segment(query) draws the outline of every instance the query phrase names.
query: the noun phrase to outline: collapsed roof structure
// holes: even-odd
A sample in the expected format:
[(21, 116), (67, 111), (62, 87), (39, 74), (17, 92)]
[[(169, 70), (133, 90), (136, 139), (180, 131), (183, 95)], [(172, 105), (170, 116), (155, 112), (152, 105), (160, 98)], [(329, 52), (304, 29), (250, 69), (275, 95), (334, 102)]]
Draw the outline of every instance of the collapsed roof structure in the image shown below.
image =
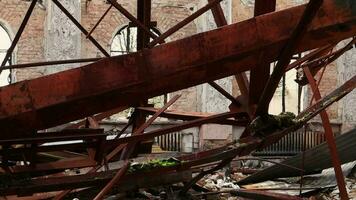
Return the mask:
[[(157, 35), (149, 30), (151, 7), (151, 1), (138, 1), (138, 10), (141, 14), (136, 18), (114, 0), (108, 0), (110, 6), (118, 10), (138, 27), (138, 52), (120, 56), (110, 56), (91, 35), (105, 14), (89, 32), (64, 8), (58, 0), (52, 0), (106, 57), (101, 59), (84, 59), (25, 64), (5, 66), (23, 31), (37, 1), (32, 0), (31, 4), (2, 65), (1, 70), (65, 63), (94, 62), (84, 66), (30, 80), (23, 81), (0, 88), (0, 120), (1, 170), (0, 193), (4, 195), (13, 195), (30, 196), (35, 193), (58, 191), (54, 195), (56, 199), (62, 199), (74, 189), (103, 186), (94, 199), (101, 199), (112, 190), (115, 185), (121, 185), (116, 190), (125, 191), (140, 187), (168, 184), (182, 181), (186, 183), (180, 194), (185, 192), (203, 176), (223, 167), (237, 156), (247, 155), (253, 151), (272, 144), (290, 132), (299, 128), (315, 116), (320, 115), (322, 120), (333, 166), (342, 199), (348, 199), (335, 141), (326, 108), (352, 91), (356, 85), (355, 75), (330, 94), (322, 98), (314, 77), (317, 72), (339, 57), (354, 45), (354, 39), (346, 46), (336, 51), (332, 49), (342, 40), (354, 37), (356, 33), (356, 4), (351, 0), (312, 0), (307, 4), (275, 12), (276, 0), (255, 1), (255, 17), (235, 24), (228, 25), (220, 5), (221, 0), (209, 0), (209, 3), (161, 35)], [(209, 123), (248, 127), (239, 140), (219, 148), (177, 157), (177, 163), (170, 166), (158, 166), (143, 172), (127, 172), (130, 168), (130, 159), (136, 156), (138, 152), (147, 152), (154, 137)], [(312, 90), (317, 101), (294, 119), (292, 124), (262, 135), (249, 127), (256, 118), (267, 118), (269, 104), (284, 73), (295, 68), (302, 70), (306, 79)], [(231, 101), (230, 111), (208, 116), (191, 114), (181, 115), (165, 111), (180, 97), (175, 95), (165, 106), (159, 109), (146, 108), (148, 98), (197, 85), (207, 82)], [(98, 121), (129, 107), (136, 107), (135, 114), (126, 126), (134, 125), (133, 133), (129, 136), (107, 140), (107, 136), (98, 125)], [(166, 38), (208, 10), (212, 11), (218, 29), (202, 33), (170, 43), (165, 43)], [(67, 159), (39, 161), (39, 154), (45, 152), (86, 150), (86, 155)], [(233, 75), (237, 80), (241, 95), (235, 98), (213, 81)], [(148, 132), (144, 130), (159, 116), (184, 120), (180, 124)], [(265, 195), (277, 198), (287, 198), (279, 195), (246, 190), (241, 192), (241, 196), (253, 198), (259, 195)], [(191, 170), (201, 167), (211, 162), (214, 167), (204, 171), (192, 178)], [(77, 121), (61, 131), (43, 132), (43, 130), (68, 123)], [(85, 171), (78, 175), (68, 175), (62, 172), (67, 169), (81, 169)], [(305, 56), (290, 64), (292, 55), (305, 52)], [(43, 143), (80, 140), (78, 143), (62, 143), (48, 146)], [(270, 76), (269, 67), (271, 62), (278, 62)], [(164, 179), (155, 175), (165, 173)], [(245, 74), (250, 70), (250, 80)], [(86, 128), (77, 128), (83, 124)], [(152, 116), (146, 121), (148, 115)]]

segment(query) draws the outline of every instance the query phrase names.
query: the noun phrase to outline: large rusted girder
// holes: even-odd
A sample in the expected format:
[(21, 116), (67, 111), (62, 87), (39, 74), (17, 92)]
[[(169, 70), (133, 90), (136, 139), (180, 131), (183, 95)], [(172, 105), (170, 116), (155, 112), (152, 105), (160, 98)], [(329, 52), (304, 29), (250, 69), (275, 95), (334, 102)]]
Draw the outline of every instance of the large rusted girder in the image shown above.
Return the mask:
[[(261, 16), (177, 41), (159, 46), (150, 50), (145, 50), (132, 54), (104, 59), (92, 64), (82, 67), (0, 88), (1, 105), (0, 110), (0, 119), (1, 139), (22, 136), (36, 130), (43, 129), (109, 110), (122, 105), (132, 105), (143, 99), (185, 88), (238, 73), (250, 69), (256, 65), (258, 55), (264, 51), (270, 61), (275, 61), (282, 47), (283, 47), (298, 23), (305, 6), (301, 6)], [(294, 53), (302, 52), (356, 35), (356, 13), (351, 0), (325, 0), (310, 28), (298, 45)]]

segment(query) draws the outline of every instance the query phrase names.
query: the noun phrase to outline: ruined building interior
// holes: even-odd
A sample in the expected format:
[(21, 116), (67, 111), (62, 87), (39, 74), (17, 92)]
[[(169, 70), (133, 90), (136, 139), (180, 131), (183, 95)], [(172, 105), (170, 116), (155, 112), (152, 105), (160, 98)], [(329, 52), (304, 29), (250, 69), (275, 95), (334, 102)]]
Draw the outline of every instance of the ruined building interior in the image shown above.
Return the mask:
[(356, 0), (0, 0), (0, 200), (63, 199), (155, 199), (159, 200), (170, 199), (314, 199), (356, 199), (356, 70)]

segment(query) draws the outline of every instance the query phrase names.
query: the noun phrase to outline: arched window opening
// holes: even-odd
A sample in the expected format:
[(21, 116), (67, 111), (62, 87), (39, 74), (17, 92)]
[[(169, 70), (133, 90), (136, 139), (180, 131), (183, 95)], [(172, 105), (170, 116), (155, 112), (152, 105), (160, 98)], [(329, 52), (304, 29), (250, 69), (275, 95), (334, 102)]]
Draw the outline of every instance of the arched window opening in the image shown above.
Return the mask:
[[(129, 25), (125, 25), (117, 31), (112, 41), (110, 52), (111, 56), (121, 55), (129, 53), (136, 52), (137, 50), (137, 27), (136, 27)], [(151, 31), (157, 35), (157, 36), (161, 34), (159, 30), (155, 28), (151, 28)], [(152, 42), (152, 37), (151, 40)]]
[[(0, 25), (0, 64), (3, 61), (7, 52), (7, 51), (11, 45), (11, 39), (9, 35), (3, 26)], [(4, 86), (9, 84), (10, 82), (11, 84), (11, 71), (9, 70), (3, 70), (0, 75), (0, 86)], [(10, 58), (6, 64), (7, 65), (11, 65), (12, 59), (12, 57), (10, 57)]]

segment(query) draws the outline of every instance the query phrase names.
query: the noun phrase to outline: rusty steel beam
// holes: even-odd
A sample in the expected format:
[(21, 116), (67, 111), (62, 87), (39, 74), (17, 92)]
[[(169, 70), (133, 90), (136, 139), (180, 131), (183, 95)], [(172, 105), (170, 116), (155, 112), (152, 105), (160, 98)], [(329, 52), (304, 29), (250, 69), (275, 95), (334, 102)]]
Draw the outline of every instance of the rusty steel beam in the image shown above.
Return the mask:
[(152, 48), (153, 47), (160, 42), (164, 40), (180, 29), (182, 28), (209, 10), (218, 3), (219, 3), (223, 0), (213, 0), (206, 5), (195, 12), (191, 15), (181, 21), (177, 24), (171, 28), (169, 29), (158, 37), (156, 38), (148, 44), (148, 47)]
[(268, 111), (269, 105), (271, 101), (279, 83), (284, 73), (286, 68), (289, 64), (294, 53), (295, 49), (304, 36), (312, 22), (322, 4), (323, 4), (323, 0), (313, 0), (308, 3), (299, 22), (297, 26), (293, 32), (291, 38), (289, 39), (279, 55), (279, 60), (276, 65), (266, 85), (260, 98), (256, 112), (257, 115), (265, 115)]
[[(157, 118), (173, 104), (182, 96), (180, 95), (176, 95), (153, 115), (153, 116), (139, 127), (131, 134), (134, 136), (141, 135), (143, 134), (145, 129), (149, 127)], [(139, 142), (135, 141), (135, 142), (128, 143), (126, 147), (123, 152), (121, 159), (129, 159), (135, 148)]]
[[(170, 119), (183, 120), (187, 121), (188, 120), (192, 120), (211, 116), (217, 114), (215, 113), (211, 113), (191, 112), (187, 112), (175, 110), (168, 110), (159, 115), (162, 117)], [(246, 120), (241, 119), (237, 120), (229, 119), (228, 119), (220, 121), (216, 122), (216, 123), (224, 125), (243, 126), (247, 125), (248, 121)], [(147, 107), (138, 107), (137, 109), (150, 115), (154, 114), (159, 109)]]
[(82, 59), (72, 59), (64, 60), (52, 61), (40, 62), (30, 63), (16, 64), (2, 67), (4, 68), (2, 69), (19, 69), (32, 67), (45, 66), (63, 64), (70, 64), (77, 63), (94, 62), (99, 60), (103, 58), (84, 58)]
[[(249, 104), (252, 105), (256, 105), (258, 102), (265, 86), (270, 76), (270, 62), (266, 62), (265, 54), (261, 53), (258, 59), (258, 63), (256, 67), (252, 68), (250, 74), (249, 96)], [(274, 12), (276, 8), (276, 0), (256, 0), (255, 2), (254, 13), (254, 17), (259, 16), (267, 13)]]
[(136, 142), (152, 139), (159, 136), (170, 133), (175, 132), (186, 129), (198, 126), (205, 124), (216, 122), (222, 120), (233, 117), (238, 116), (239, 112), (225, 112), (227, 113), (223, 113), (203, 118), (185, 122), (182, 123), (177, 125), (173, 125), (163, 128), (147, 132), (145, 134), (139, 135), (134, 135), (122, 138), (118, 138), (115, 140), (108, 141), (108, 143), (111, 143), (116, 145), (121, 144)]
[[(328, 115), (325, 109), (320, 112), (320, 115), (324, 129), (326, 139), (329, 148), (336, 177), (337, 184), (340, 192), (340, 196), (342, 200), (347, 200), (349, 199), (346, 187), (344, 176), (342, 172), (340, 159), (338, 154), (335, 140), (333, 132)], [(303, 68), (313, 92), (316, 100), (320, 100), (322, 98), (320, 92), (316, 83), (309, 69), (310, 68)]]
[(4, 66), (5, 66), (7, 61), (8, 61), (12, 54), (22, 34), (34, 9), (37, 2), (37, 0), (33, 0), (30, 5), (19, 28), (11, 44), (11, 45), (7, 51), (3, 61), (2, 61), (0, 69), (0, 75), (2, 71)]
[[(111, 116), (127, 109), (129, 108), (126, 106), (122, 106), (108, 111), (97, 114), (93, 116), (91, 116), (94, 120), (98, 121), (102, 121), (102, 120)], [(83, 120), (78, 122), (67, 126), (66, 127), (65, 129), (74, 129), (79, 128), (85, 125), (86, 121), (86, 119)]]
[(58, 0), (52, 0), (52, 1), (73, 23), (83, 34), (88, 36), (88, 38), (101, 52), (101, 53), (107, 57), (111, 57), (110, 56), (106, 51), (92, 36), (88, 35), (88, 33), (87, 31), (75, 18)]
[[(33, 180), (31, 184), (31, 188), (23, 187), (21, 191), (28, 191), (32, 192), (41, 191), (47, 191), (63, 189), (69, 188), (73, 189), (74, 188), (86, 187), (92, 185), (98, 185), (98, 183), (103, 181), (102, 177), (110, 178), (110, 176), (99, 173), (94, 174), (80, 175), (78, 176), (70, 177), (52, 178), (44, 180)], [(195, 153), (190, 156), (185, 156), (186, 158), (182, 165), (178, 166), (179, 169), (186, 169), (193, 166), (197, 166), (203, 164), (211, 162), (215, 162), (231, 156), (236, 155), (240, 152), (247, 153), (244, 149), (250, 149), (249, 146), (256, 146), (256, 144), (264, 145), (261, 139), (245, 138), (244, 141), (249, 141), (249, 142), (236, 145), (232, 144), (229, 145), (234, 145), (234, 149), (226, 150), (230, 148), (223, 148), (219, 151), (213, 150), (215, 151), (210, 150), (203, 152)], [(298, 117), (305, 121), (306, 121), (314, 116), (331, 104), (339, 99), (354, 89), (356, 85), (356, 76), (355, 76), (333, 92), (329, 95), (325, 97), (320, 101)], [(16, 186), (4, 189), (0, 189), (3, 194), (16, 194), (16, 191), (20, 191)], [(176, 169), (174, 166), (173, 168), (159, 169), (155, 170), (161, 174)], [(269, 141), (275, 136), (269, 136), (265, 140)], [(113, 175), (112, 172), (103, 172), (108, 173)], [(200, 160), (193, 160), (198, 159)]]
[[(95, 63), (83, 67), (77, 68), (0, 88), (0, 98), (3, 105), (0, 109), (0, 125), (1, 133), (0, 138), (24, 136), (32, 131), (48, 128), (119, 107), (132, 105), (143, 99), (152, 97), (225, 77), (245, 71), (256, 65), (256, 58), (262, 50), (269, 52), (271, 61), (276, 60), (281, 50), (297, 25), (305, 5), (261, 16), (256, 18), (190, 37), (154, 48), (127, 55), (103, 59)], [(328, 16), (318, 15), (311, 27), (297, 47), (294, 53), (298, 53), (326, 45), (333, 41), (336, 42), (354, 35), (356, 31), (356, 17), (349, 7), (341, 5), (335, 0), (325, 0), (321, 12), (328, 13)], [(314, 37), (323, 33), (326, 37)], [(266, 34), (259, 36), (257, 30)], [(185, 50), (194, 48), (194, 53)], [(340, 26), (348, 28), (339, 29)]]
[(123, 177), (130, 166), (130, 162), (127, 160), (126, 159), (124, 166), (118, 170), (118, 171), (115, 175), (105, 186), (95, 197), (94, 200), (102, 200), (105, 195), (111, 190), (114, 185), (118, 184), (121, 178)]
[(334, 47), (336, 45), (328, 45), (324, 47), (322, 47), (320, 48), (315, 50), (310, 53), (309, 53), (301, 58), (290, 64), (289, 65), (286, 69), (286, 71), (288, 71), (290, 70), (298, 67), (304, 63), (310, 60), (312, 60), (326, 54), (331, 51)]

